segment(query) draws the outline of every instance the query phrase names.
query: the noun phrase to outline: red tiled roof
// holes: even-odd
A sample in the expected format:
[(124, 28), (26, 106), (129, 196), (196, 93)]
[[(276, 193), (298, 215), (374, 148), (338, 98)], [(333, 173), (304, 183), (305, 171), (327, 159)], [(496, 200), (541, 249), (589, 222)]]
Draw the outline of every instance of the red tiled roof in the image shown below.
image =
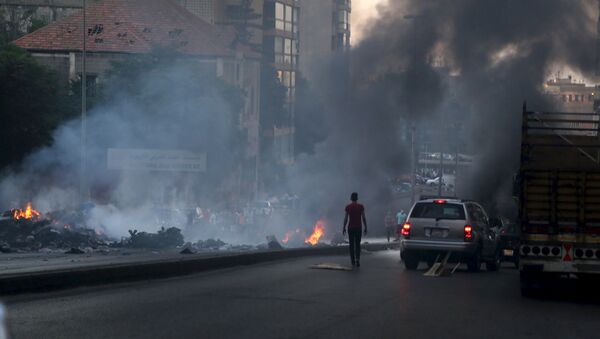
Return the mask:
[[(87, 51), (93, 52), (140, 53), (149, 52), (156, 46), (173, 48), (184, 54), (200, 56), (233, 56), (236, 51), (231, 46), (236, 34), (233, 30), (214, 26), (195, 16), (171, 0), (103, 0), (89, 4), (86, 10)], [(25, 49), (35, 51), (82, 51), (82, 10), (70, 16), (39, 29), (16, 40), (15, 44)]]

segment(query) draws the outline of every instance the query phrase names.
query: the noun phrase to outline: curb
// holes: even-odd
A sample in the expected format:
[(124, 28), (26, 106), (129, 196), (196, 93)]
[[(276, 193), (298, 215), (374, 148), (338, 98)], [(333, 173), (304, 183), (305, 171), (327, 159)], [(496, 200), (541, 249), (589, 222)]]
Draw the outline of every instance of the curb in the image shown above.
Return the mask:
[[(21, 274), (0, 276), (0, 295), (41, 292), (85, 286), (156, 279), (187, 275), (205, 271), (254, 264), (264, 262), (308, 256), (337, 255), (347, 254), (348, 249), (346, 245), (336, 247), (307, 248), (257, 252), (211, 257), (170, 259), (166, 260), (155, 260), (146, 262), (106, 265)], [(369, 251), (379, 251), (398, 247), (394, 244), (365, 244), (361, 247)]]

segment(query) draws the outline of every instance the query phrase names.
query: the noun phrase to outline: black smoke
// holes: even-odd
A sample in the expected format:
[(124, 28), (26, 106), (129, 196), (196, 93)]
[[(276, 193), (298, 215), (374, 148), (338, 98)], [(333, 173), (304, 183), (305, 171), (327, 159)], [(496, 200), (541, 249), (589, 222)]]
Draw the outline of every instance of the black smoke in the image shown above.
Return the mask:
[[(597, 7), (593, 0), (404, 0), (390, 0), (388, 5), (380, 7), (378, 16), (370, 25), (364, 39), (349, 52), (349, 68), (338, 62), (340, 55), (329, 61), (330, 80), (312, 84), (327, 102), (324, 113), (328, 134), (325, 141), (316, 145), (314, 156), (299, 156), (290, 176), (291, 187), (304, 197), (308, 213), (327, 217), (334, 222), (341, 221), (343, 205), (352, 191), (358, 191), (373, 219), (372, 224), (382, 224), (382, 211), (389, 207), (400, 208), (389, 194), (389, 178), (410, 169), (410, 145), (406, 136), (412, 125), (425, 129), (437, 128), (450, 111), (454, 111), (453, 119), (460, 121), (467, 146), (477, 157), (466, 186), (461, 188), (461, 195), (482, 201), (494, 212), (506, 212), (507, 208), (502, 202), (509, 201), (512, 178), (518, 167), (519, 156), (521, 108), (524, 100), (537, 109), (552, 110), (551, 103), (542, 95), (542, 85), (557, 68), (568, 67), (590, 78), (594, 74)], [(443, 144), (453, 140), (437, 140)]]

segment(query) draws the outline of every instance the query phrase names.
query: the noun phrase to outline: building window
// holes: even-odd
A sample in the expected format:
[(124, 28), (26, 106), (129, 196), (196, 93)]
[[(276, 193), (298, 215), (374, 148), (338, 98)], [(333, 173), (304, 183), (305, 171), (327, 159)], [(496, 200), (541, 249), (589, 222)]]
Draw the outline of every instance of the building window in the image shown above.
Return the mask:
[(350, 44), (350, 35), (347, 33), (338, 33), (332, 37), (332, 49), (336, 50), (341, 48), (348, 47)]
[(349, 12), (346, 10), (339, 10), (338, 13), (337, 24), (338, 30), (347, 31), (350, 29)]
[(567, 101), (567, 99), (566, 95), (562, 95), (562, 101), (565, 102)]
[[(97, 94), (97, 90), (98, 76), (94, 74), (86, 74), (86, 96), (89, 97), (95, 97)], [(80, 81), (82, 77), (82, 76), (81, 72), (78, 77)]]
[(179, 4), (195, 15), (199, 17), (212, 24), (214, 24), (214, 12), (215, 8), (214, 4), (214, 0), (178, 0)]
[(298, 17), (298, 8), (291, 6), (279, 2), (275, 2), (275, 28), (283, 31), (297, 33)]
[(286, 88), (286, 100), (289, 104), (295, 101), (295, 91), (296, 77), (294, 71), (284, 71), (280, 70), (276, 72), (281, 84)]
[(569, 100), (567, 101), (572, 102), (572, 96), (570, 93), (568, 96)]
[(276, 63), (292, 65), (297, 65), (298, 52), (297, 41), (294, 39), (285, 38), (281, 37), (275, 37), (274, 43), (275, 61)]

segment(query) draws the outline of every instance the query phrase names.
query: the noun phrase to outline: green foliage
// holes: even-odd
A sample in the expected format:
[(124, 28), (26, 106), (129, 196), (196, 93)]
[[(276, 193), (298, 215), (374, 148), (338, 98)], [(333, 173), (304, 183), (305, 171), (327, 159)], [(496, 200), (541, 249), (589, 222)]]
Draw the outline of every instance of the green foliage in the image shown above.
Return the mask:
[[(271, 66), (263, 64), (261, 68), (261, 106), (260, 125), (262, 130), (268, 134), (275, 127), (280, 128), (289, 127), (291, 122), (288, 110), (286, 108), (286, 93), (287, 89), (283, 85), (277, 75), (277, 71)], [(262, 181), (263, 189), (270, 192), (276, 192), (284, 188), (283, 176), (285, 171), (284, 165), (280, 163), (280, 156), (279, 152), (276, 148), (276, 142), (275, 137), (271, 136), (263, 139), (261, 143), (261, 157), (263, 162), (269, 166), (262, 166)]]
[(73, 116), (75, 111), (73, 102), (58, 90), (57, 76), (51, 71), (40, 65), (27, 52), (12, 44), (0, 45), (0, 112), (1, 116), (0, 133), (0, 168), (21, 161), (25, 155), (42, 146), (49, 145), (52, 141), (52, 133), (59, 124)]
[(251, 42), (254, 35), (250, 28), (253, 27), (260, 30), (261, 26), (255, 22), (262, 17), (252, 8), (253, 0), (241, 0), (239, 4), (233, 5), (228, 5), (226, 8), (226, 13), (228, 21), (234, 28), (236, 32), (236, 38), (233, 43), (234, 47), (238, 43), (249, 47), (256, 51), (260, 51), (262, 45)]
[(0, 10), (0, 45), (13, 41), (27, 33), (25, 29), (27, 27), (35, 20), (33, 18), (38, 8), (37, 6), (3, 6)]
[(272, 66), (266, 65), (262, 65), (261, 70), (261, 126), (265, 128), (289, 126), (289, 118), (285, 107), (286, 89), (278, 78), (276, 70)]
[(46, 19), (38, 18), (32, 18), (31, 21), (31, 25), (28, 29), (28, 33), (34, 32), (35, 31), (47, 25), (48, 25), (48, 21)]

